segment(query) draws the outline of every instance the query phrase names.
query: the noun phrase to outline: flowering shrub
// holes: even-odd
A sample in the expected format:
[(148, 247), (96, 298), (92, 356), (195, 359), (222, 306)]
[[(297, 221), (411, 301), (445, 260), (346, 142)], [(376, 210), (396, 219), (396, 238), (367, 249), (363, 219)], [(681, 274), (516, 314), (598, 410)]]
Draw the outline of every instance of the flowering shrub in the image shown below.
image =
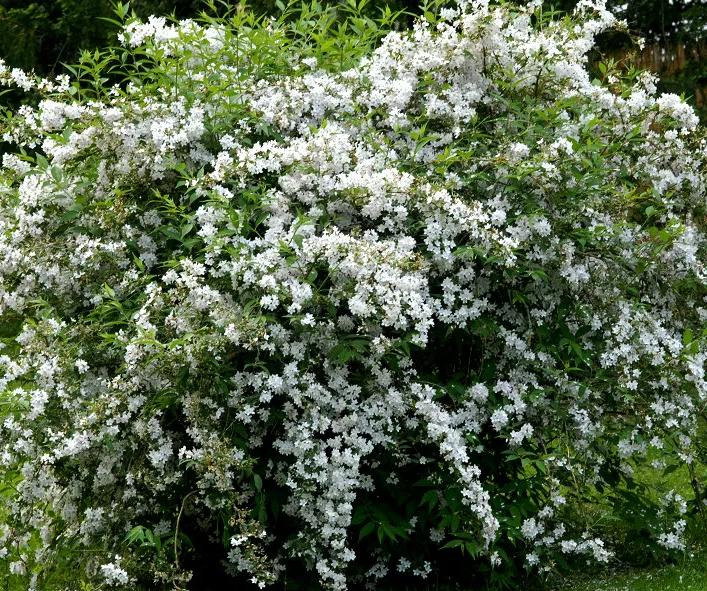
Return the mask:
[(701, 510), (702, 498), (684, 499), (674, 491), (656, 500), (645, 492), (650, 473), (700, 462), (700, 428), (705, 417), (707, 308), (705, 139), (692, 110), (675, 95), (656, 96), (651, 75), (602, 66), (603, 80), (592, 80), (584, 66), (595, 35), (618, 24), (602, 5), (581, 1), (572, 17), (553, 21), (535, 4), (525, 8), (481, 1), (428, 10), (412, 31), (383, 33), (387, 23), (310, 8), (263, 23), (243, 12), (205, 22), (125, 19), (121, 48), (84, 56), (74, 79), (45, 80), (0, 67), (1, 83), (45, 93), (40, 105), (6, 116), (2, 133), (17, 152), (5, 154), (0, 175), (0, 316), (2, 320), (0, 462), (6, 489), (1, 497), (0, 554), (8, 563), (8, 576), (38, 589), (62, 568), (100, 588), (200, 588), (200, 564), (263, 585), (385, 588), (388, 575), (420, 585), (425, 577), (510, 583), (575, 555), (607, 561), (616, 542), (591, 524), (590, 506), (603, 502), (654, 550), (682, 547), (688, 501)]

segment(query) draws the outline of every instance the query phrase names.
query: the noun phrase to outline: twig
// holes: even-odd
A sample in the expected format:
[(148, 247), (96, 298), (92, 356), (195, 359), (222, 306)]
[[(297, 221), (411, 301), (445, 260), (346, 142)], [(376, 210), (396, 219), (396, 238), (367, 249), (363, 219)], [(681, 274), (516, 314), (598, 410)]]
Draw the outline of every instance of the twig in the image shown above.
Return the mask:
[(175, 529), (174, 540), (175, 565), (178, 572), (180, 568), (178, 554), (178, 549), (177, 547), (180, 524), (186, 502), (189, 498), (198, 492), (197, 490), (193, 490), (185, 496), (182, 502), (178, 516)]

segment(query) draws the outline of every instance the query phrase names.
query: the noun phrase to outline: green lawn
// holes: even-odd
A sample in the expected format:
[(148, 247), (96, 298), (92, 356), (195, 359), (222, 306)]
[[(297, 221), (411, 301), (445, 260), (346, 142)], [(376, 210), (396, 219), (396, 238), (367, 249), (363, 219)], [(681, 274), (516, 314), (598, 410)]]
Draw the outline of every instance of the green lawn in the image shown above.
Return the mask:
[(700, 553), (686, 556), (682, 564), (670, 566), (637, 569), (633, 568), (593, 569), (589, 566), (586, 571), (558, 582), (550, 587), (548, 591), (680, 591), (684, 590), (697, 591), (707, 591), (707, 552)]

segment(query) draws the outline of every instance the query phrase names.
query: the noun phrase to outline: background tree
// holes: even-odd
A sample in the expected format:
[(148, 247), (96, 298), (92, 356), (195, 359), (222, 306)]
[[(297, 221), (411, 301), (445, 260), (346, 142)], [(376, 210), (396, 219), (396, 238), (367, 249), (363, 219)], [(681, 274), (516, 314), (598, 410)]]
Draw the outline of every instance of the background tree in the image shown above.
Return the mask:
[[(40, 0), (29, 4), (24, 0), (0, 0), (0, 56), (9, 66), (31, 69), (42, 75), (63, 72), (61, 62), (75, 63), (82, 50), (91, 50), (115, 44), (118, 27), (102, 19), (113, 17), (112, 0)], [(151, 15), (162, 16), (172, 15), (180, 19), (197, 17), (207, 6), (202, 0), (134, 0), (130, 4), (130, 9), (143, 20)], [(249, 8), (259, 14), (275, 14), (279, 11), (274, 0), (255, 1)], [(413, 13), (419, 11), (417, 0), (393, 0), (387, 3), (393, 11), (404, 10)], [(243, 3), (232, 0), (226, 0), (216, 4), (223, 10)], [(322, 5), (335, 5), (339, 0), (323, 0)], [(367, 11), (374, 14), (379, 10), (371, 3)]]
[[(92, 50), (96, 48), (114, 44), (117, 27), (101, 19), (113, 16), (110, 0), (40, 0), (29, 4), (24, 0), (0, 0), (0, 55), (9, 65), (26, 69), (34, 69), (40, 74), (60, 73), (62, 69), (60, 62), (75, 63), (82, 49)], [(164, 15), (173, 14), (179, 18), (185, 18), (197, 15), (202, 6), (200, 0), (137, 0), (131, 3), (131, 8), (143, 19), (151, 14)]]

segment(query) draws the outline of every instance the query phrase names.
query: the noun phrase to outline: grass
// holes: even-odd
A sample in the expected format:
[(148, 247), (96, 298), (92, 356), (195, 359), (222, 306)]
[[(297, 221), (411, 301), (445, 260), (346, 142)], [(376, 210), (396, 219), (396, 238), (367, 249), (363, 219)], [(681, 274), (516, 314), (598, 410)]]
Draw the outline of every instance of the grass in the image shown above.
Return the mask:
[[(618, 551), (619, 559), (611, 567), (602, 567), (595, 564), (588, 564), (573, 573), (558, 577), (542, 591), (707, 591), (707, 531), (703, 530), (702, 519), (694, 517), (688, 519), (687, 537), (692, 546), (675, 564), (649, 562), (643, 566), (630, 565), (630, 561), (642, 562), (642, 557), (633, 550), (630, 535), (621, 542), (620, 524), (610, 520), (607, 524), (606, 536), (615, 540), (619, 545)], [(704, 465), (697, 465), (692, 475), (684, 465), (671, 472), (663, 473), (648, 467), (655, 454), (650, 452), (646, 462), (636, 467), (638, 479), (650, 485), (643, 493), (654, 502), (665, 496), (671, 489), (687, 500), (695, 496), (690, 483), (693, 476), (702, 482), (707, 482), (707, 471)], [(590, 512), (596, 510), (598, 520), (603, 509), (598, 506), (588, 508)]]
[(680, 564), (656, 567), (640, 568), (623, 567), (610, 569), (588, 568), (582, 572), (568, 577), (550, 586), (547, 591), (707, 591), (707, 550), (695, 554), (687, 555)]

